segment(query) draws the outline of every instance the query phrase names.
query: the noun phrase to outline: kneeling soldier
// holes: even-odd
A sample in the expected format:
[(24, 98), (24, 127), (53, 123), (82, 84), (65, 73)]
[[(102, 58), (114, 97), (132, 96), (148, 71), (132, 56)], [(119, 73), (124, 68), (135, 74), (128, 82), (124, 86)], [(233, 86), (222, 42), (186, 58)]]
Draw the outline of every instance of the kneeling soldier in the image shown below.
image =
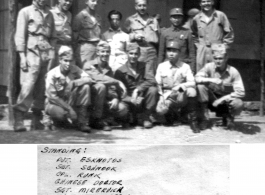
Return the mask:
[(150, 120), (150, 115), (154, 112), (157, 101), (158, 92), (154, 76), (145, 70), (146, 63), (137, 61), (140, 55), (140, 48), (137, 43), (131, 43), (127, 45), (126, 50), (128, 57), (128, 62), (124, 65), (117, 69), (114, 77), (119, 80), (125, 85), (128, 92), (128, 95), (124, 98), (122, 100), (127, 106), (130, 110), (133, 116), (134, 121), (133, 122), (135, 126), (137, 113), (144, 111), (143, 116), (143, 126), (146, 128), (151, 128), (154, 126)]
[(245, 92), (243, 83), (239, 72), (233, 67), (227, 64), (228, 57), (226, 47), (224, 44), (213, 44), (212, 47), (212, 51), (214, 62), (209, 63), (204, 66), (204, 68), (199, 71), (196, 76), (196, 80), (199, 94), (198, 94), (201, 110), (201, 120), (200, 129), (206, 129), (208, 125), (209, 118), (208, 113), (208, 108), (215, 112), (219, 116), (223, 117), (223, 125), (230, 129), (234, 129), (234, 119), (235, 115), (239, 115), (243, 108), (243, 103), (241, 99), (245, 96)]
[[(62, 46), (58, 52), (59, 58), (59, 66), (55, 67), (55, 68), (48, 72), (46, 80), (46, 97), (47, 95), (45, 111), (48, 116), (52, 119), (56, 121), (66, 121), (67, 119), (71, 121), (77, 122), (78, 128), (81, 132), (82, 131), (90, 133), (90, 129), (87, 125), (87, 107), (91, 104), (90, 95), (90, 84), (92, 83), (92, 79), (82, 70), (76, 66), (72, 64), (73, 60), (73, 52), (71, 48), (67, 46)], [(46, 124), (46, 126), (50, 126), (52, 124)]]
[[(86, 62), (83, 68), (87, 74), (89, 74), (95, 83), (92, 86), (92, 100), (93, 110), (91, 118), (91, 127), (98, 129), (102, 129), (106, 131), (112, 130), (104, 119), (103, 113), (110, 113), (114, 115), (116, 119), (120, 120), (120, 121), (124, 122), (124, 119), (128, 112), (128, 110), (124, 103), (120, 101), (121, 96), (126, 96), (126, 88), (122, 82), (113, 78), (114, 76), (112, 71), (108, 63), (111, 50), (109, 44), (104, 41), (100, 41), (97, 46), (97, 53), (96, 51), (97, 56), (94, 60)], [(123, 89), (123, 95), (121, 94), (119, 89)]]
[(156, 78), (159, 88), (160, 99), (157, 106), (157, 110), (158, 114), (165, 114), (165, 116), (167, 123), (172, 124), (174, 123), (173, 113), (177, 111), (187, 105), (188, 112), (189, 116), (190, 126), (194, 133), (199, 133), (200, 131), (197, 124), (196, 106), (197, 102), (196, 93), (195, 80), (189, 65), (181, 61), (181, 59), (179, 58), (181, 46), (178, 42), (174, 40), (169, 40), (166, 45), (166, 53), (168, 61), (163, 63), (159, 64), (157, 71)]

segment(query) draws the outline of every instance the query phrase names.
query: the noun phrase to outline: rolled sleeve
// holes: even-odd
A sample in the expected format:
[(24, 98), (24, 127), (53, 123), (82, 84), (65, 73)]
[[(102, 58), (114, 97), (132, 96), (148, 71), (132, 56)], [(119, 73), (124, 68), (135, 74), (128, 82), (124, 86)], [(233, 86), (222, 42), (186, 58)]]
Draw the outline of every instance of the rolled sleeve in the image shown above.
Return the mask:
[(234, 92), (230, 94), (232, 96), (230, 97), (237, 98), (241, 98), (245, 97), (245, 91), (243, 83), (241, 76), (238, 71), (235, 71), (234, 74), (234, 79), (232, 83), (234, 91)]

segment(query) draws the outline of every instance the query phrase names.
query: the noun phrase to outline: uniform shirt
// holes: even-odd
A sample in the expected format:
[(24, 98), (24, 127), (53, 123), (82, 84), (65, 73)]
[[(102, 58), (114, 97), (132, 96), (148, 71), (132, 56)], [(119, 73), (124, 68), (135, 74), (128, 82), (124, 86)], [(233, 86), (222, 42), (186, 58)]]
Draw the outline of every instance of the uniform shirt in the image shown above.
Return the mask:
[(51, 70), (47, 73), (46, 84), (46, 96), (49, 102), (53, 103), (67, 109), (69, 106), (63, 101), (66, 101), (67, 97), (65, 95), (66, 88), (70, 86), (70, 84), (74, 81), (76, 81), (75, 86), (80, 86), (84, 84), (82, 79), (90, 79), (89, 75), (75, 65), (70, 66), (70, 70), (68, 74), (64, 75), (62, 74), (60, 69), (60, 65)]
[(190, 64), (193, 71), (195, 67), (195, 60), (196, 62), (195, 55), (196, 57), (195, 50), (195, 49), (190, 30), (187, 29), (183, 27), (177, 28), (173, 26), (172, 26), (163, 31), (163, 32), (160, 37), (159, 51), (159, 55), (158, 62), (161, 63), (166, 59), (166, 47), (167, 41), (174, 39), (175, 40), (179, 43), (181, 47), (180, 52), (180, 59), (186, 63)]
[(58, 7), (54, 7), (51, 11), (53, 15), (54, 19), (55, 27), (55, 33), (53, 38), (57, 39), (64, 42), (70, 42), (72, 38), (72, 29), (71, 27), (72, 15), (69, 11), (65, 12), (67, 13), (60, 11)]
[(77, 14), (73, 22), (73, 28), (72, 28), (74, 32), (78, 33), (78, 36), (77, 41), (88, 41), (95, 42), (100, 40), (101, 36), (101, 19), (99, 15), (96, 15), (95, 17), (95, 21), (92, 20), (91, 16), (88, 12), (87, 9), (83, 9), (82, 11)]
[[(199, 83), (203, 83), (202, 80), (203, 76), (205, 78), (218, 78), (222, 80), (224, 86), (230, 86), (232, 85), (234, 92), (230, 93), (231, 97), (238, 98), (243, 98), (245, 95), (245, 91), (241, 76), (239, 72), (233, 67), (229, 65), (227, 65), (227, 67), (224, 73), (221, 74), (216, 68), (216, 66), (214, 62), (213, 62), (205, 65), (196, 75), (196, 82)], [(225, 93), (222, 91), (217, 92), (220, 94)]]
[(89, 61), (84, 64), (83, 70), (92, 78), (95, 83), (100, 83), (105, 84), (108, 88), (107, 99), (119, 98), (121, 94), (120, 93), (120, 92), (116, 86), (118, 84), (118, 80), (114, 79), (114, 75), (113, 72), (109, 66), (107, 65), (104, 67), (99, 67), (98, 62), (98, 58), (95, 59), (91, 61)]
[(139, 92), (143, 92), (148, 88), (155, 85), (154, 81), (153, 83), (153, 78), (150, 77), (150, 74), (146, 74), (145, 71), (145, 63), (143, 62), (138, 62), (137, 66), (136, 67), (136, 74), (133, 74), (129, 68), (129, 62), (127, 62), (127, 63), (115, 71), (114, 78), (121, 81), (126, 86), (128, 94), (128, 96), (131, 96), (134, 90), (137, 88)]
[(195, 80), (190, 67), (189, 65), (185, 63), (180, 61), (175, 65), (174, 66), (168, 61), (165, 62), (160, 64), (159, 64), (156, 75), (156, 80), (158, 84), (159, 85), (164, 89), (171, 89), (181, 84), (185, 83), (185, 86), (190, 87), (195, 87)]
[(52, 13), (50, 12), (48, 6), (47, 8), (46, 6), (44, 10), (39, 9), (39, 8), (35, 2), (34, 2), (29, 6), (24, 8), (20, 11), (18, 15), (16, 33), (15, 37), (15, 41), (17, 49), (17, 51), (22, 51), (22, 52), (26, 50), (26, 47), (31, 49), (36, 47), (38, 40), (36, 39), (29, 39), (29, 37), (33, 37), (36, 36), (41, 35), (47, 38), (51, 37), (54, 31), (54, 21)]
[(228, 45), (234, 42), (234, 33), (231, 25), (227, 17), (223, 12), (216, 10), (215, 10), (212, 15), (209, 22), (206, 21), (205, 18), (206, 17), (203, 12), (201, 12), (194, 17), (192, 26), (191, 26), (193, 37), (194, 35), (195, 41), (194, 39), (195, 44), (199, 43), (210, 47), (212, 42), (213, 43), (224, 43)]
[(102, 39), (106, 41), (110, 44), (111, 48), (111, 54), (114, 55), (118, 53), (124, 53), (126, 48), (126, 45), (129, 41), (129, 35), (124, 32), (119, 28), (119, 29), (115, 31), (111, 28), (109, 28), (104, 34), (103, 32)]
[(128, 33), (130, 33), (130, 41), (134, 41), (135, 39), (135, 35), (138, 33), (142, 34), (145, 38), (145, 40), (141, 42), (146, 43), (152, 43), (156, 44), (159, 42), (158, 33), (160, 30), (159, 25), (156, 19), (152, 17), (149, 17), (145, 24), (145, 22), (143, 20), (139, 15), (138, 13), (135, 14), (127, 18), (125, 22), (125, 27)]

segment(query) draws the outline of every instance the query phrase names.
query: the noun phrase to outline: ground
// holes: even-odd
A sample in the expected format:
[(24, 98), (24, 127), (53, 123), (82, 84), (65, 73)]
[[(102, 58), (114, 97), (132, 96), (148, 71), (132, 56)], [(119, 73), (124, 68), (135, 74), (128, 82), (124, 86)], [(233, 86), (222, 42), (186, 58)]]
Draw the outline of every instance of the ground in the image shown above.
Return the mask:
[[(144, 129), (140, 126), (127, 130), (123, 130), (119, 127), (114, 128), (112, 131), (108, 132), (92, 130), (91, 134), (81, 132), (74, 130), (38, 131), (32, 131), (16, 133), (12, 131), (12, 127), (8, 126), (7, 121), (5, 120), (0, 121), (0, 143), (3, 144), (211, 144), (228, 143), (226, 144), (235, 143), (265, 143), (265, 117), (261, 117), (245, 112), (236, 118), (236, 130), (230, 131), (226, 130), (222, 127), (218, 126), (214, 126), (210, 129), (205, 130), (198, 134), (194, 134), (187, 125), (181, 125), (172, 127), (156, 126), (151, 129)], [(213, 114), (211, 114), (211, 119), (214, 124), (221, 122), (221, 118), (215, 118)], [(29, 120), (26, 120), (26, 125), (29, 126)]]

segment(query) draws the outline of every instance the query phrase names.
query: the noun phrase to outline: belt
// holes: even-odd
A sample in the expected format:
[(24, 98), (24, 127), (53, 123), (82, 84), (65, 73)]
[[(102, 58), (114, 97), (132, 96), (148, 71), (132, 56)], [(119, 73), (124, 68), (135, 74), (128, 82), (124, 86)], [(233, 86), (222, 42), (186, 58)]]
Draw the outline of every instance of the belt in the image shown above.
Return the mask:
[(57, 42), (55, 43), (62, 45), (68, 45), (68, 46), (72, 44), (71, 41), (67, 41), (57, 40)]
[(99, 39), (98, 41), (89, 41), (83, 40), (79, 40), (78, 43), (81, 44), (88, 43), (92, 44), (96, 44), (99, 43)]
[(224, 43), (222, 41), (214, 40), (215, 41), (211, 41), (203, 40), (205, 41), (201, 41), (200, 44), (204, 44), (208, 47), (211, 47), (212, 44), (219, 44)]

